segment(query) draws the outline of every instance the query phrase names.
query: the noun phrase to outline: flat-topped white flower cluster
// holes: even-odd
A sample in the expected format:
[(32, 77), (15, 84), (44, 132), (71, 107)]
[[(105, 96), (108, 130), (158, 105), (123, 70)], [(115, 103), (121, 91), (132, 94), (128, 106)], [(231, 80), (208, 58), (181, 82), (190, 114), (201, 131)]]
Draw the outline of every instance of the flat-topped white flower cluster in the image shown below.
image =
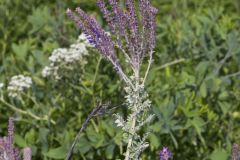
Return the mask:
[(81, 59), (82, 55), (86, 55), (87, 54), (87, 50), (85, 45), (82, 43), (78, 43), (80, 44), (75, 44), (71, 45), (69, 49), (65, 48), (60, 48), (56, 49), (51, 53), (53, 54), (49, 57), (49, 61), (52, 63), (72, 63)]
[(51, 76), (56, 80), (60, 80), (64, 75), (62, 74), (67, 73), (63, 71), (67, 71), (65, 70), (70, 71), (74, 70), (74, 65), (76, 64), (85, 63), (84, 59), (83, 61), (83, 56), (88, 55), (88, 51), (87, 48), (89, 45), (85, 36), (86, 35), (80, 35), (76, 43), (69, 46), (71, 47), (67, 48), (58, 48), (54, 50), (49, 58), (48, 58), (50, 62), (50, 65), (45, 67), (44, 68), (42, 71), (42, 75), (43, 77), (47, 77)]
[(10, 97), (15, 98), (21, 96), (21, 95), (23, 92), (25, 90), (31, 87), (32, 83), (32, 81), (31, 77), (26, 76), (22, 75), (16, 75), (12, 77), (11, 78), (7, 88), (9, 98)]

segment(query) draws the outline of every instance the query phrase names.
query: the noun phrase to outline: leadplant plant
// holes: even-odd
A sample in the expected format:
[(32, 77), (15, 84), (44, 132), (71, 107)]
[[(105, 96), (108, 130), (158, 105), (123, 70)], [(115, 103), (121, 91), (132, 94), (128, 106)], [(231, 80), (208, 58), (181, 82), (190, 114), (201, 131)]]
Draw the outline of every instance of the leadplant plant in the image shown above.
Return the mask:
[[(115, 113), (115, 122), (118, 127), (121, 127), (124, 132), (124, 140), (127, 144), (125, 155), (125, 160), (134, 159), (139, 159), (141, 152), (149, 145), (146, 141), (147, 133), (141, 134), (139, 132), (143, 125), (151, 121), (154, 116), (149, 114), (148, 112), (152, 102), (148, 99), (148, 95), (145, 89), (144, 83), (146, 79), (152, 62), (153, 52), (156, 42), (156, 15), (158, 10), (150, 4), (149, 0), (139, 0), (136, 4), (134, 0), (118, 1), (120, 0), (110, 0), (106, 1), (102, 0), (97, 0), (97, 5), (100, 9), (108, 25), (110, 34), (100, 27), (96, 19), (88, 15), (80, 8), (76, 8), (75, 12), (69, 9), (67, 10), (67, 14), (85, 34), (89, 42), (107, 59), (113, 64), (113, 66), (120, 77), (125, 83), (126, 99), (126, 103), (128, 106), (128, 115), (125, 120), (119, 113)], [(126, 72), (115, 51), (119, 49), (124, 56), (128, 66), (131, 68), (132, 72)], [(146, 70), (142, 71), (142, 64), (145, 57), (149, 58)]]

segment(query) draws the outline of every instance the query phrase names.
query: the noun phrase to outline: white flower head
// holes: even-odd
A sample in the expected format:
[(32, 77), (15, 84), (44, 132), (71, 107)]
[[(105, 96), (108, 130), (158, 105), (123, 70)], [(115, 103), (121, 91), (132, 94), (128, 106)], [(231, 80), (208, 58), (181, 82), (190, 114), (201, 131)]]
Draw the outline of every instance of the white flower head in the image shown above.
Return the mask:
[(66, 77), (71, 77), (71, 73), (73, 74), (77, 73), (75, 71), (86, 64), (86, 62), (83, 57), (88, 54), (87, 46), (88, 45), (84, 42), (87, 41), (87, 37), (83, 34), (82, 33), (76, 43), (72, 44), (69, 48), (59, 48), (54, 50), (49, 58), (50, 64), (43, 69), (42, 72), (42, 76), (45, 77), (51, 77), (55, 80), (61, 80), (62, 78), (63, 77), (68, 76)]
[(4, 84), (2, 83), (0, 83), (0, 91), (4, 86)]
[(55, 63), (62, 62), (64, 59), (66, 52), (67, 54), (67, 49), (65, 48), (59, 48), (54, 50), (49, 58), (49, 60), (51, 63)]
[(86, 34), (82, 33), (80, 36), (79, 34), (78, 41), (87, 41), (87, 37)]
[(43, 77), (47, 77), (51, 75), (52, 69), (49, 67), (48, 66), (44, 67), (44, 69), (42, 71), (42, 75)]
[(86, 45), (83, 43), (75, 43), (77, 44), (72, 44), (70, 47), (69, 52), (71, 52), (76, 54), (80, 56), (81, 55), (87, 55), (88, 53), (87, 48), (86, 50)]
[(86, 48), (84, 44), (80, 43), (81, 44), (73, 44), (69, 49), (65, 48), (59, 48), (54, 50), (52, 54), (49, 58), (50, 62), (54, 64), (49, 64), (52, 65), (52, 66), (57, 64), (54, 63), (59, 63), (60, 66), (62, 62), (63, 63), (72, 63), (80, 60), (82, 56), (82, 55), (87, 54), (87, 52)]
[(31, 77), (20, 75), (15, 75), (17, 76), (13, 76), (10, 81), (7, 88), (8, 93), (9, 97), (13, 97), (13, 98), (21, 96), (21, 93), (25, 90), (31, 87), (32, 83), (32, 81)]

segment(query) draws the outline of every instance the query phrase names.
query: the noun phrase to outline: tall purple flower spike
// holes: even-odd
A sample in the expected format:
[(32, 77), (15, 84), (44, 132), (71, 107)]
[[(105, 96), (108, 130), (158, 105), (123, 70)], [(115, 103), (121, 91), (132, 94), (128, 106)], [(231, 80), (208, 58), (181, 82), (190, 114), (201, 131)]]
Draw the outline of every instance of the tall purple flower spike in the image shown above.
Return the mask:
[[(2, 138), (0, 136), (0, 160), (19, 160), (20, 156), (18, 148), (14, 147), (13, 142), (14, 130), (14, 126), (13, 119), (11, 118), (9, 118), (8, 130), (8, 134), (7, 136)], [(28, 159), (23, 158), (25, 159), (23, 160), (31, 160), (31, 157), (28, 157)], [(29, 149), (30, 151), (30, 148)]]
[[(111, 36), (107, 34), (100, 26), (94, 18), (87, 15), (84, 11), (79, 8), (76, 9), (75, 13), (69, 9), (67, 10), (67, 14), (76, 24), (87, 36), (90, 43), (94, 45), (100, 52), (100, 53), (110, 61), (111, 61), (117, 71), (122, 79), (127, 83), (132, 83), (124, 73), (115, 52), (115, 48), (118, 48), (125, 56), (127, 61), (131, 66), (134, 72), (139, 72), (142, 61), (145, 56), (149, 56), (150, 58), (149, 63), (151, 63), (153, 50), (155, 46), (156, 42), (156, 15), (158, 11), (157, 9), (150, 5), (149, 0), (139, 0), (139, 8), (140, 14), (137, 14), (135, 5), (134, 0), (125, 0), (125, 7), (120, 7), (120, 0), (108, 0), (108, 3), (104, 0), (97, 0), (97, 5), (100, 9), (109, 27), (111, 34)], [(138, 15), (142, 16), (139, 18), (136, 16)]]
[(161, 151), (160, 149), (159, 156), (160, 160), (169, 160), (171, 157), (171, 153), (168, 147), (164, 147)]

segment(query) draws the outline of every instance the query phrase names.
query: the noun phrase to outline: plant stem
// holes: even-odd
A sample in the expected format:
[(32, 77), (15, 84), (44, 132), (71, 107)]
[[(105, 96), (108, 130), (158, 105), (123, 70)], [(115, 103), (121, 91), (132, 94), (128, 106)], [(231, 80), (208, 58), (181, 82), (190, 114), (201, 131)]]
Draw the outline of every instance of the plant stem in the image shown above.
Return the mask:
[[(177, 59), (173, 61), (169, 62), (155, 68), (156, 72), (158, 70), (164, 69), (173, 65), (181, 63), (187, 61), (189, 61), (189, 59), (181, 58), (179, 59)], [(195, 57), (198, 58), (200, 57)]]
[(129, 160), (130, 150), (132, 144), (134, 133), (135, 135), (134, 131), (135, 132), (136, 118), (136, 116), (134, 116), (133, 119), (130, 132), (131, 135), (129, 136), (131, 136), (128, 142), (126, 154), (125, 152), (125, 160)]
[(97, 105), (88, 116), (87, 118), (81, 127), (77, 134), (75, 138), (67, 155), (65, 160), (71, 160), (72, 158), (73, 150), (76, 144), (80, 137), (80, 135), (87, 127), (91, 119), (99, 115), (103, 114), (103, 111), (104, 113), (107, 106), (106, 104), (97, 104)]
[[(22, 110), (16, 107), (2, 99), (0, 99), (1, 102), (12, 109), (13, 110), (19, 113), (26, 115), (28, 115), (36, 120), (42, 121), (40, 120), (48, 121), (48, 116), (42, 117), (40, 117), (34, 114), (29, 111)], [(55, 124), (55, 121), (51, 120), (50, 119), (51, 123)]]
[(129, 160), (130, 159), (129, 155), (130, 157), (130, 148), (131, 150), (133, 140), (135, 133), (136, 129), (135, 131), (137, 116), (135, 113), (138, 109), (138, 105), (139, 93), (137, 90), (138, 90), (139, 82), (139, 69), (140, 68), (136, 69), (135, 74), (135, 82), (136, 80), (135, 87), (135, 92), (137, 95), (136, 94), (137, 100), (134, 105), (133, 108), (132, 112), (134, 113), (132, 113), (133, 117), (131, 127), (129, 132), (130, 136), (128, 141), (127, 150), (125, 154), (125, 160)]
[(99, 70), (102, 59), (102, 56), (100, 56), (99, 60), (98, 58), (97, 66), (96, 67), (94, 76), (91, 87), (92, 87), (92, 92), (94, 92), (94, 88), (93, 90), (96, 80)]
[(230, 78), (236, 76), (240, 76), (240, 71), (234, 73), (221, 77), (224, 78)]
[(150, 52), (150, 53), (148, 66), (146, 71), (145, 74), (143, 81), (143, 85), (144, 84), (149, 72), (152, 62), (153, 61), (152, 58), (153, 51)]

